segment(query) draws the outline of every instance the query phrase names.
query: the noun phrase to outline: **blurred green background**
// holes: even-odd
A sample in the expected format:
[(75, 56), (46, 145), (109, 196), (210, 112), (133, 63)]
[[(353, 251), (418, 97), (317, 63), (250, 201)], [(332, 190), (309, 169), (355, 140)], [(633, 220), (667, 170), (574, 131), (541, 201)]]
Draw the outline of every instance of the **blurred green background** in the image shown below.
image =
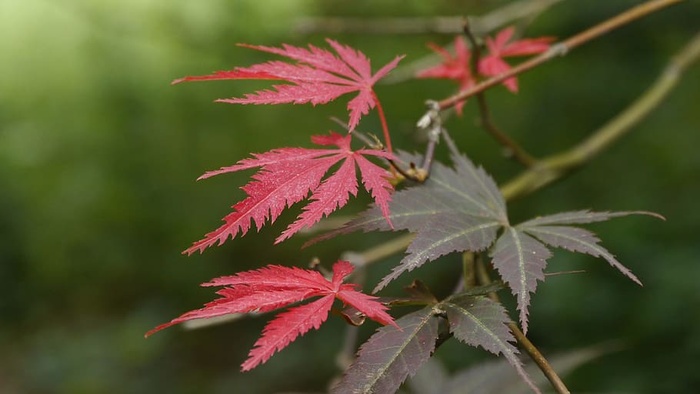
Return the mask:
[[(272, 248), (273, 240), (293, 216), (283, 216), (277, 224), (200, 255), (182, 256), (179, 252), (219, 224), (250, 174), (226, 175), (196, 184), (193, 180), (204, 171), (231, 164), (251, 153), (284, 146), (309, 146), (309, 136), (337, 128), (328, 117), (345, 117), (345, 98), (324, 107), (298, 106), (255, 107), (211, 103), (216, 98), (239, 96), (268, 83), (230, 81), (170, 86), (172, 79), (268, 60), (268, 55), (236, 47), (234, 43), (320, 45), (327, 36), (362, 49), (377, 68), (399, 54), (405, 54), (404, 67), (430, 54), (425, 43), (449, 44), (453, 35), (430, 32), (415, 34), (367, 34), (331, 31), (300, 32), (303, 18), (352, 17), (365, 18), (481, 15), (510, 2), (482, 0), (406, 1), (236, 0), (173, 1), (153, 0), (0, 0), (0, 393), (266, 393), (284, 391), (322, 391), (338, 371), (333, 361), (343, 342), (344, 323), (333, 317), (320, 331), (309, 333), (256, 370), (242, 375), (238, 370), (268, 317), (249, 319), (188, 332), (173, 327), (144, 341), (145, 331), (213, 298), (212, 292), (197, 285), (212, 278), (271, 263), (305, 266), (316, 255), (328, 266), (346, 250), (361, 250), (393, 237), (389, 234), (346, 237), (300, 251), (304, 235)], [(607, 247), (646, 283), (641, 289), (599, 260), (557, 251), (547, 270), (586, 269), (586, 274), (553, 276), (540, 286), (532, 302), (530, 336), (547, 354), (615, 340), (624, 347), (579, 369), (566, 380), (575, 392), (688, 393), (700, 386), (697, 363), (700, 352), (700, 209), (696, 206), (700, 195), (700, 65), (695, 65), (663, 104), (630, 135), (571, 177), (509, 206), (514, 220), (571, 209), (621, 210), (644, 209), (666, 215), (666, 223), (637, 216), (594, 226)], [(604, 124), (650, 85), (673, 54), (697, 32), (700, 8), (690, 1), (631, 24), (521, 77), (518, 96), (499, 87), (489, 94), (496, 122), (540, 157), (567, 148)], [(413, 126), (422, 113), (424, 100), (451, 95), (454, 85), (445, 81), (409, 80), (377, 87), (394, 136), (394, 145), (410, 151), (424, 147)], [(613, 2), (560, 2), (532, 20), (526, 34), (568, 37), (639, 2), (621, 0)], [(476, 113), (469, 104), (462, 118), (453, 118), (446, 124), (465, 151), (502, 182), (519, 172), (518, 166), (501, 158), (497, 145), (475, 126)], [(396, 295), (411, 278), (424, 278), (438, 294), (450, 291), (459, 265), (455, 255), (413, 272), (383, 294)], [(450, 341), (436, 353), (453, 371), (490, 356)], [(368, 287), (401, 258), (395, 255), (371, 268)], [(361, 123), (362, 130), (379, 131), (375, 113)], [(345, 212), (362, 209), (369, 200), (364, 196)], [(368, 324), (360, 335), (369, 336), (374, 326)]]

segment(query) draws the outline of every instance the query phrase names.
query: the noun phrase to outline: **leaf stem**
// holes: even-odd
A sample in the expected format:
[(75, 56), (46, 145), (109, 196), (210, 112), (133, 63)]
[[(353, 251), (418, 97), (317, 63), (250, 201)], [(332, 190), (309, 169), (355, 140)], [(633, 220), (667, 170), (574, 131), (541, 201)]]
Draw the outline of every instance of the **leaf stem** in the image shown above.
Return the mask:
[[(480, 116), (480, 124), (504, 149), (507, 156), (511, 157), (526, 167), (530, 167), (536, 163), (536, 159), (532, 156), (515, 141), (496, 126), (491, 116), (491, 113), (486, 100), (484, 91), (476, 93), (476, 97)], [(478, 42), (471, 29), (468, 20), (464, 19), (463, 32), (470, 43), (472, 49), (471, 53), (470, 66), (472, 76), (476, 77), (479, 73), (478, 66), (481, 55), (481, 46)]]
[[(570, 394), (569, 390), (548, 361), (537, 348), (523, 333), (515, 323), (511, 321), (507, 324), (520, 346), (536, 364), (550, 382), (555, 391), (560, 394)], [(476, 260), (476, 273), (478, 281), (480, 285), (489, 285), (492, 281), (483, 260), (480, 256)], [(497, 293), (493, 292), (488, 295), (493, 301), (501, 303)]]
[(359, 267), (361, 266), (365, 266), (395, 254), (398, 250), (405, 249), (410, 244), (415, 236), (415, 234), (408, 233), (373, 247), (367, 249), (361, 252), (346, 252), (343, 258), (352, 262)]
[(551, 46), (549, 50), (518, 65), (506, 72), (482, 82), (471, 88), (458, 93), (439, 102), (440, 111), (449, 108), (466, 99), (494, 86), (499, 84), (505, 80), (536, 67), (558, 56), (563, 56), (573, 49), (602, 35), (642, 17), (677, 3), (684, 0), (651, 0), (626, 10), (620, 14), (571, 37), (566, 40)]
[(380, 120), (387, 150), (389, 153), (393, 153), (392, 148), (391, 140), (385, 115), (383, 108), (375, 92), (372, 91), (373, 98), (376, 103), (376, 106)]

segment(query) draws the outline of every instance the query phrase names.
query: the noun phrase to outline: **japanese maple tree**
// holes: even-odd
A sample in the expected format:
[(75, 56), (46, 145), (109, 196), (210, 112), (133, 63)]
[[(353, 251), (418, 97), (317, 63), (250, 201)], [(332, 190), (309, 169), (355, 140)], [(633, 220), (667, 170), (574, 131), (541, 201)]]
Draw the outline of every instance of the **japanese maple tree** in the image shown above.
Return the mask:
[[(640, 7), (629, 10), (626, 18), (614, 19), (553, 46), (551, 37), (513, 39), (517, 29), (508, 26), (493, 36), (476, 38), (465, 24), (465, 35), (454, 38), (454, 52), (431, 43), (443, 62), (419, 71), (416, 77), (450, 79), (459, 83), (459, 93), (440, 101), (428, 101), (428, 111), (419, 118), (418, 127), (427, 133), (428, 141), (423, 154), (393, 151), (387, 120), (373, 86), (395, 68), (403, 56), (397, 56), (373, 74), (366, 54), (330, 39), (325, 40), (334, 52), (317, 47), (241, 45), (245, 47), (285, 57), (292, 63), (277, 60), (202, 76), (181, 78), (174, 82), (234, 79), (263, 79), (283, 82), (243, 97), (216, 100), (236, 104), (327, 103), (347, 94), (356, 94), (348, 103), (347, 134), (329, 133), (310, 137), (313, 143), (323, 148), (285, 147), (255, 154), (230, 166), (207, 172), (198, 179), (252, 169), (258, 170), (242, 188), (247, 197), (233, 205), (223, 224), (183, 252), (190, 254), (248, 233), (254, 223), (257, 229), (276, 221), (284, 210), (308, 198), (308, 203), (274, 242), (281, 243), (346, 205), (359, 191), (358, 177), (374, 204), (345, 224), (309, 240), (304, 246), (356, 231), (406, 231), (412, 234), (388, 245), (392, 252), (405, 254), (373, 288), (376, 294), (398, 278), (450, 254), (462, 255), (460, 282), (449, 295), (438, 297), (417, 278), (399, 295), (381, 298), (360, 292), (360, 283), (344, 283), (356, 269), (366, 270), (378, 257), (344, 258), (337, 261), (328, 274), (322, 265), (307, 269), (274, 265), (213, 279), (202, 286), (221, 286), (218, 299), (148, 331), (147, 336), (178, 323), (233, 314), (267, 312), (290, 306), (269, 322), (241, 367), (244, 372), (256, 367), (302, 335), (326, 321), (336, 298), (344, 305), (338, 312), (351, 325), (363, 324), (366, 317), (382, 325), (362, 346), (331, 390), (335, 393), (394, 393), (430, 359), (437, 348), (450, 338), (504, 357), (532, 392), (541, 392), (521, 361), (516, 343), (534, 360), (559, 394), (569, 391), (528, 337), (531, 297), (545, 276), (554, 248), (601, 258), (639, 286), (643, 282), (602, 245), (596, 234), (580, 226), (631, 215), (662, 216), (644, 211), (602, 212), (583, 209), (551, 214), (513, 223), (508, 212), (508, 200), (533, 192), (566, 174), (622, 135), (627, 123), (592, 151), (570, 153), (573, 159), (561, 155), (519, 162), (526, 167), (520, 177), (501, 185), (482, 167), (472, 162), (443, 126), (443, 110), (463, 106), (468, 97), (478, 96), (482, 123), (490, 121), (482, 91), (502, 83), (512, 92), (519, 91), (515, 74), (542, 63), (616, 27), (657, 9)], [(384, 144), (374, 143), (359, 131), (360, 119), (376, 107), (384, 135)], [(439, 139), (449, 151), (450, 163), (438, 162), (433, 156)], [(515, 311), (508, 311), (497, 295), (503, 289), (515, 297)], [(504, 147), (522, 149), (500, 130), (490, 131)], [(525, 66), (510, 67), (503, 58), (534, 55)], [(419, 307), (401, 315), (400, 306)], [(590, 139), (600, 138), (600, 131)]]

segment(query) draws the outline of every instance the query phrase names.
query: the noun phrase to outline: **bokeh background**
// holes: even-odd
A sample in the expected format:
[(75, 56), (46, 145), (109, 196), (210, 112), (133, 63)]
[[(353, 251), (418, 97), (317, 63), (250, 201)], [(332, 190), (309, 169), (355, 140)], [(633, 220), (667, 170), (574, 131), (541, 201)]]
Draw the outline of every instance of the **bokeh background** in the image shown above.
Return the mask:
[[(239, 197), (248, 174), (227, 175), (195, 184), (194, 179), (206, 170), (231, 164), (251, 153), (284, 146), (309, 146), (309, 136), (337, 128), (328, 117), (345, 115), (345, 99), (323, 107), (299, 106), (254, 107), (211, 103), (214, 98), (239, 96), (267, 83), (230, 81), (170, 86), (172, 79), (268, 60), (269, 55), (237, 47), (235, 43), (319, 45), (329, 36), (363, 50), (377, 67), (404, 53), (403, 72), (430, 54), (425, 43), (450, 44), (453, 34), (428, 31), (410, 33), (327, 31), (311, 22), (336, 17), (372, 18), (482, 15), (513, 2), (489, 0), (406, 1), (236, 0), (175, 1), (153, 0), (0, 0), (0, 393), (256, 393), (322, 391), (338, 371), (334, 361), (343, 343), (344, 323), (335, 317), (319, 331), (310, 333), (257, 369), (243, 375), (238, 369), (268, 318), (263, 316), (193, 331), (171, 328), (144, 341), (145, 331), (211, 299), (212, 292), (197, 285), (212, 278), (270, 263), (304, 266), (315, 256), (329, 266), (343, 251), (364, 249), (394, 237), (390, 234), (346, 237), (300, 251), (304, 235), (273, 247), (272, 242), (293, 216), (283, 216), (277, 224), (200, 255), (184, 256), (179, 253), (214, 227)], [(620, 210), (643, 209), (666, 215), (666, 223), (638, 216), (593, 226), (608, 247), (646, 283), (641, 289), (599, 260), (558, 251), (547, 270), (586, 269), (584, 274), (552, 276), (540, 287), (532, 302), (530, 336), (548, 354), (613, 342), (616, 349), (576, 370), (566, 380), (575, 392), (688, 393), (700, 386), (697, 361), (700, 356), (700, 210), (697, 205), (700, 194), (700, 64), (688, 70), (669, 98), (629, 135), (577, 173), (508, 207), (514, 220), (572, 209)], [(539, 157), (568, 148), (604, 124), (650, 85), (676, 51), (697, 32), (700, 10), (697, 3), (688, 2), (635, 22), (520, 77), (521, 92), (514, 96), (500, 86), (489, 94), (495, 121)], [(424, 146), (414, 127), (427, 98), (440, 99), (454, 92), (448, 81), (407, 80), (378, 87), (397, 147), (418, 151)], [(614, 2), (558, 2), (537, 16), (515, 21), (528, 24), (527, 35), (568, 37), (639, 2), (618, 0)], [(462, 118), (451, 117), (447, 125), (463, 149), (501, 182), (518, 173), (519, 166), (501, 157), (498, 146), (475, 125), (475, 111), (468, 105)], [(395, 294), (412, 278), (423, 278), (440, 295), (452, 289), (459, 266), (456, 255), (414, 271), (384, 293)], [(436, 353), (452, 372), (490, 356), (450, 341)], [(373, 266), (367, 279), (370, 287), (401, 258), (397, 254)], [(380, 130), (374, 113), (363, 120), (361, 130)], [(361, 210), (369, 200), (364, 196), (344, 213)], [(375, 327), (370, 324), (360, 332), (366, 338)]]

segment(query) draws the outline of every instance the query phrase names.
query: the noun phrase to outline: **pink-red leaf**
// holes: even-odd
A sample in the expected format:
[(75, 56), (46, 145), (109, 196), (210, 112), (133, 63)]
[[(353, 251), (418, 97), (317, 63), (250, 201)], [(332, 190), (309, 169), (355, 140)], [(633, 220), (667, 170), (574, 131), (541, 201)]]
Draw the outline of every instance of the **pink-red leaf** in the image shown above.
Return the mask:
[(293, 308), (285, 312), (281, 313), (264, 328), (262, 336), (257, 340), (253, 348), (249, 353), (249, 357), (242, 365), (242, 370), (247, 371), (253, 369), (258, 365), (267, 361), (276, 351), (280, 351), (287, 346), (299, 336), (303, 335), (312, 328), (318, 329), (322, 323), (326, 320), (332, 306), (334, 298), (331, 294), (320, 299), (308, 304)]
[[(360, 167), (361, 181), (389, 222), (389, 210), (388, 206), (393, 188), (387, 178), (387, 172), (382, 168), (370, 162), (365, 156), (392, 158), (390, 154), (382, 151), (363, 149), (352, 151), (350, 147), (351, 134), (344, 136), (334, 133), (324, 136), (314, 136), (311, 141), (324, 146), (335, 145), (337, 149), (282, 148), (259, 154), (254, 154), (252, 158), (242, 160), (232, 166), (205, 173), (201, 178), (253, 168), (260, 168), (259, 172), (253, 176), (253, 180), (242, 188), (248, 196), (233, 206), (233, 211), (224, 218), (225, 224), (206, 235), (204, 239), (196, 242), (183, 253), (190, 254), (196, 251), (202, 251), (208, 247), (217, 243), (221, 244), (229, 238), (235, 238), (238, 234), (245, 235), (251, 227), (251, 219), (254, 223), (259, 231), (269, 219), (270, 224), (276, 220), (284, 209), (307, 198), (311, 192), (310, 202), (296, 220), (275, 240), (280, 243), (302, 229), (310, 227), (324, 217), (347, 204), (350, 195), (356, 196), (358, 188), (356, 176), (356, 166)], [(343, 162), (337, 171), (323, 180), (330, 168), (339, 162)]]
[(271, 90), (263, 90), (250, 94), (246, 94), (243, 98), (221, 99), (216, 101), (241, 104), (273, 104), (292, 103), (297, 104), (310, 103), (314, 105), (327, 103), (345, 94), (355, 92), (359, 94), (346, 105), (350, 115), (348, 125), (351, 132), (357, 125), (361, 117), (378, 104), (373, 89), (373, 85), (395, 67), (404, 56), (399, 56), (381, 68), (376, 74), (372, 75), (370, 61), (362, 52), (327, 38), (327, 43), (333, 48), (337, 56), (331, 52), (311, 45), (307, 49), (284, 44), (280, 48), (250, 45), (240, 45), (245, 47), (282, 56), (297, 61), (297, 65), (278, 61), (272, 61), (245, 68), (241, 67), (228, 71), (220, 71), (210, 75), (181, 78), (173, 82), (232, 79), (250, 79), (283, 80), (290, 84), (274, 85)]
[[(489, 54), (479, 60), (478, 71), (480, 75), (491, 77), (507, 72), (511, 67), (502, 59), (506, 57), (521, 56), (536, 54), (546, 51), (554, 37), (543, 37), (531, 39), (525, 39), (509, 42), (514, 34), (514, 27), (508, 27), (497, 34), (494, 38), (486, 37), (486, 44), (489, 50)], [(454, 56), (445, 49), (434, 44), (430, 44), (431, 49), (440, 55), (444, 59), (441, 64), (418, 72), (416, 76), (420, 78), (441, 78), (454, 80), (460, 85), (459, 90), (465, 90), (471, 88), (476, 83), (476, 76), (471, 74), (470, 54), (466, 39), (462, 36), (457, 36), (454, 43), (455, 51)], [(516, 77), (504, 80), (504, 85), (513, 92), (517, 92), (518, 88)], [(461, 111), (461, 107), (456, 108)]]
[[(549, 48), (549, 44), (555, 39), (552, 37), (542, 37), (531, 39), (525, 39), (509, 42), (514, 34), (514, 27), (508, 27), (499, 32), (495, 38), (486, 37), (486, 43), (490, 54), (479, 61), (479, 73), (488, 76), (495, 76), (508, 71), (510, 67), (503, 59), (504, 57), (523, 56), (537, 54), (545, 51)], [(502, 83), (513, 93), (518, 91), (517, 79), (514, 77), (506, 80)]]
[[(276, 265), (271, 265), (255, 270), (243, 272), (230, 276), (219, 277), (201, 285), (204, 286), (233, 286), (244, 285), (249, 288), (259, 288), (263, 290), (306, 289), (315, 289), (321, 291), (332, 289), (332, 288), (318, 271), (306, 270), (295, 267), (287, 267)], [(348, 275), (341, 276), (340, 281)]]
[(371, 319), (385, 325), (396, 325), (393, 320), (393, 319), (386, 311), (386, 307), (382, 304), (376, 301), (377, 297), (368, 295), (355, 291), (351, 285), (345, 285), (336, 293), (336, 297), (347, 305), (351, 305), (360, 312)]
[(333, 277), (329, 281), (316, 271), (273, 265), (224, 277), (216, 278), (202, 286), (227, 286), (217, 292), (221, 298), (206, 304), (203, 308), (188, 312), (147, 332), (146, 337), (169, 326), (190, 320), (215, 317), (228, 314), (258, 311), (265, 312), (315, 297), (321, 298), (279, 314), (266, 325), (260, 338), (256, 342), (247, 359), (242, 365), (242, 370), (247, 371), (268, 360), (275, 352), (279, 351), (312, 328), (317, 329), (327, 318), (335, 298), (356, 309), (368, 317), (382, 324), (397, 326), (391, 316), (386, 312), (387, 308), (375, 297), (364, 294), (356, 290), (352, 284), (343, 284), (343, 280), (352, 273), (354, 267), (348, 261), (338, 261), (333, 265)]

